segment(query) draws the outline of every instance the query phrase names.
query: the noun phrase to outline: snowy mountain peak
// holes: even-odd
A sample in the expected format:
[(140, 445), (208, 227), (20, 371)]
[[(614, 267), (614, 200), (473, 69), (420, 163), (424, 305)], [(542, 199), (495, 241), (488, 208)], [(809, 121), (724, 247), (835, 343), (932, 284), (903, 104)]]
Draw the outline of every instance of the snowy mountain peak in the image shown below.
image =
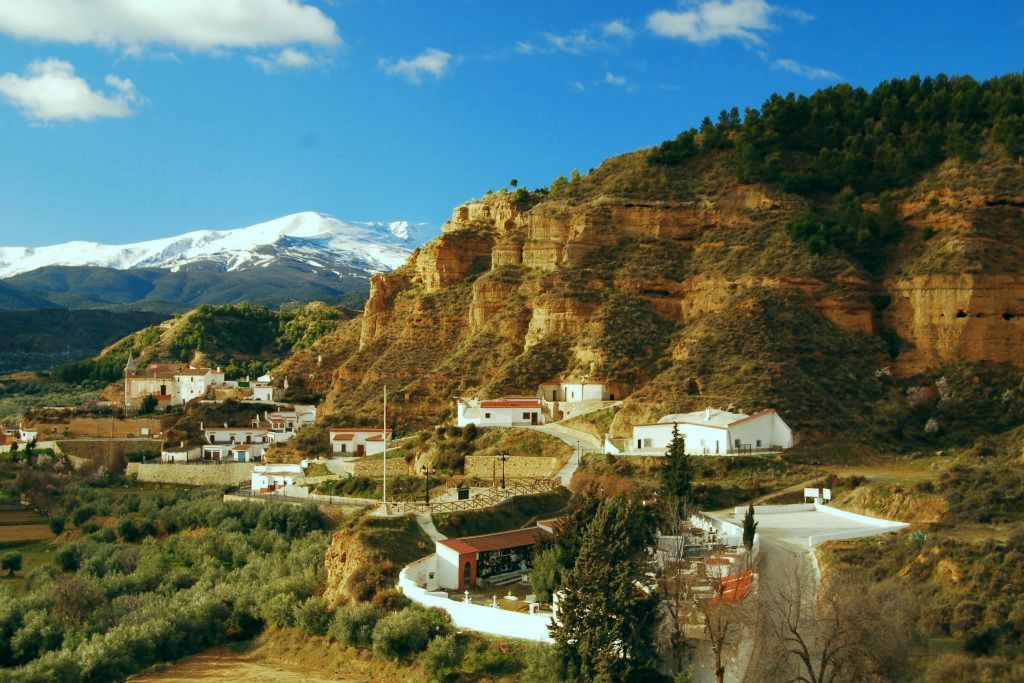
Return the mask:
[(0, 279), (48, 266), (90, 266), (120, 269), (153, 268), (176, 271), (196, 267), (232, 271), (266, 267), (282, 259), (297, 261), (317, 270), (337, 271), (341, 269), (363, 271), (369, 274), (393, 270), (403, 263), (417, 244), (417, 226), (405, 221), (383, 222), (346, 222), (318, 212), (308, 211), (289, 215), (247, 227), (227, 230), (199, 230), (177, 236), (124, 245), (110, 245), (80, 241), (45, 247), (0, 247)]

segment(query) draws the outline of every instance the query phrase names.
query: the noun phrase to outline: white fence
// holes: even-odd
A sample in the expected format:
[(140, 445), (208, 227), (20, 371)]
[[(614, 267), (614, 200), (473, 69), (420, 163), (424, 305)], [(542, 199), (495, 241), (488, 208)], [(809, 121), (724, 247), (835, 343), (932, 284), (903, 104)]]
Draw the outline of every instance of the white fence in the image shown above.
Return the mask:
[(466, 629), (494, 635), (549, 643), (554, 642), (547, 630), (553, 616), (549, 613), (526, 614), (483, 605), (467, 603), (450, 599), (444, 590), (428, 590), (430, 574), (437, 571), (437, 557), (433, 554), (405, 567), (400, 573), (398, 587), (409, 599), (424, 606), (441, 608), (449, 614), (455, 626)]
[[(812, 547), (829, 540), (838, 540), (864, 537), (897, 531), (910, 525), (906, 523), (858, 514), (819, 503), (808, 503), (804, 504), (768, 505), (754, 507), (755, 516), (807, 512), (819, 512), (859, 523), (863, 525), (876, 528), (876, 530), (864, 529), (849, 529), (841, 531), (819, 533), (808, 536), (808, 546)], [(734, 514), (739, 517), (746, 513), (747, 508), (740, 506), (734, 508)]]

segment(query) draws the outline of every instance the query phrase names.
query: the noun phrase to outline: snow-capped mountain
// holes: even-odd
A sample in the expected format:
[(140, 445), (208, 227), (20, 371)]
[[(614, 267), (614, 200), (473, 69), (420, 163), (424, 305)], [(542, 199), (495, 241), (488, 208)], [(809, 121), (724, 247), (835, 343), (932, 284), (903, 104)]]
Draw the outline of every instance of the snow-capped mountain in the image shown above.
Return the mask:
[(345, 222), (317, 212), (302, 212), (244, 228), (225, 230), (200, 230), (177, 236), (124, 245), (110, 245), (80, 241), (45, 247), (0, 247), (0, 278), (7, 278), (50, 266), (87, 266), (122, 270), (148, 268), (163, 269), (171, 271), (210, 270), (233, 272), (264, 268), (286, 261), (306, 265), (313, 272), (351, 275), (360, 272), (367, 274), (390, 271), (402, 264), (417, 244), (416, 226), (404, 221), (388, 222)]

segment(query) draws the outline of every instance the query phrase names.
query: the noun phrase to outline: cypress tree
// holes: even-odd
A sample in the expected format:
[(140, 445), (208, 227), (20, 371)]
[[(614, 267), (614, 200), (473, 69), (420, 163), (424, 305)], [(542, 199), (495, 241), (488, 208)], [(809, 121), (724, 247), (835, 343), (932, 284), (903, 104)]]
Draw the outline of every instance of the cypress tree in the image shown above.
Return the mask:
[(678, 427), (673, 425), (672, 439), (665, 455), (665, 459), (660, 471), (661, 477), (661, 494), (665, 504), (673, 506), (679, 516), (683, 516), (688, 505), (693, 481), (693, 468), (685, 449), (685, 438), (678, 432)]
[(586, 529), (575, 565), (564, 577), (559, 598), (558, 624), (552, 623), (551, 632), (574, 678), (580, 680), (624, 681), (653, 666), (657, 659), (654, 633), (658, 620), (658, 594), (649, 587), (647, 551), (652, 537), (644, 508), (631, 502), (617, 497), (602, 503)]
[(752, 550), (754, 538), (758, 524), (754, 518), (754, 506), (752, 501), (745, 514), (743, 521), (743, 542), (745, 547), (748, 551)]

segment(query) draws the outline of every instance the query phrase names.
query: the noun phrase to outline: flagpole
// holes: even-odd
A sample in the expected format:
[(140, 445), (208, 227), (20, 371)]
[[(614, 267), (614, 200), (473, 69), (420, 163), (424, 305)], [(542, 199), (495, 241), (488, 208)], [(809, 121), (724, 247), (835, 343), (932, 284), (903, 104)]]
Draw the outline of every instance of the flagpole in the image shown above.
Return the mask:
[(387, 435), (387, 389), (385, 384), (384, 389), (384, 417), (383, 434), (384, 448), (383, 461), (384, 465), (383, 484), (383, 502), (386, 515), (388, 513), (387, 506), (387, 448), (388, 444)]

